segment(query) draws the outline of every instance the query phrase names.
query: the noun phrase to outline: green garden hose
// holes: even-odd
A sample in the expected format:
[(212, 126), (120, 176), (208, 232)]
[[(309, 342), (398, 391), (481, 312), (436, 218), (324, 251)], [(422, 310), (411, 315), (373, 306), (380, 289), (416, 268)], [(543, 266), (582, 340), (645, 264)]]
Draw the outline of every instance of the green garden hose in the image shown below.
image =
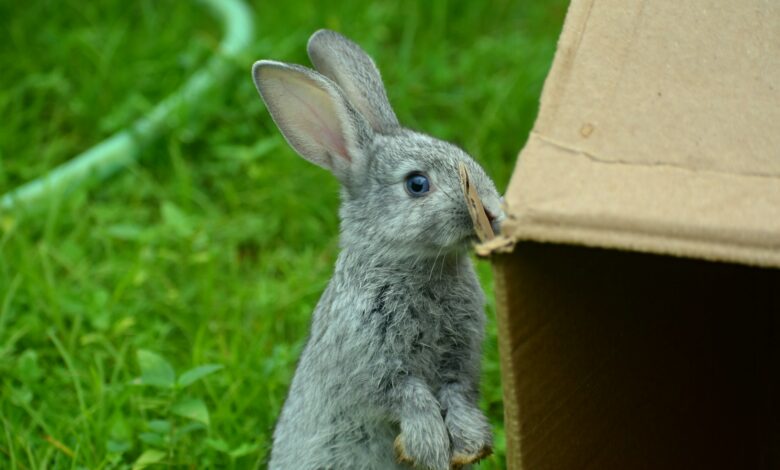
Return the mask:
[(128, 127), (52, 170), (48, 173), (0, 197), (0, 212), (14, 209), (29, 210), (42, 201), (64, 193), (87, 182), (100, 180), (116, 172), (136, 159), (142, 146), (160, 133), (172, 116), (190, 106), (194, 106), (202, 95), (226, 78), (233, 69), (230, 59), (237, 57), (249, 47), (253, 36), (253, 24), (250, 10), (242, 0), (200, 0), (219, 17), (225, 29), (225, 33), (217, 54), (201, 69), (191, 76), (179, 90), (162, 101), (147, 115)]

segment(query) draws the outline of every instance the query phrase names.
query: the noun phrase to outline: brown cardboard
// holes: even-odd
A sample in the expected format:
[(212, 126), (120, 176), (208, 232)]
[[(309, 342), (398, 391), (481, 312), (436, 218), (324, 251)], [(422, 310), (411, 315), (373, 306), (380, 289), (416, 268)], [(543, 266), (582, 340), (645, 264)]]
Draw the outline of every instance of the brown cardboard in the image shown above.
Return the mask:
[(672, 257), (528, 242), (518, 244), (513, 254), (496, 256), (496, 283), (505, 409), (505, 427), (509, 470), (514, 470), (775, 469), (780, 468), (780, 328), (780, 271)]
[(510, 216), (503, 234), (513, 241), (524, 239), (591, 245), (780, 267), (780, 2), (772, 0), (713, 1), (709, 0), (574, 0), (570, 7), (553, 65), (543, 91), (539, 116), (528, 142), (520, 156), (506, 196)]
[(481, 200), (477, 192), (475, 187), (471, 184), (469, 175), (465, 163), (459, 162), (459, 177), (463, 194), (477, 237), (481, 242), (485, 242), (494, 238), (495, 234)]
[(780, 2), (769, 0), (574, 0), (570, 7), (553, 65), (545, 84), (537, 123), (520, 155), (506, 195), (507, 218), (498, 237), (477, 249), (492, 256), (495, 270), (509, 468), (523, 470), (701, 468), (779, 469), (780, 465), (780, 81)]

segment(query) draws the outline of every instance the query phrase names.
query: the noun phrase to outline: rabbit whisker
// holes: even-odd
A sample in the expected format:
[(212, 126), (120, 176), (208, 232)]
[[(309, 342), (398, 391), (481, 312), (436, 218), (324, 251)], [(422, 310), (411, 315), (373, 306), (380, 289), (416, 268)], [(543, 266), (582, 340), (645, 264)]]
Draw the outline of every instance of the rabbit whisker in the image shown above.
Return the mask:
[[(444, 246), (440, 247), (434, 260), (434, 262), (430, 272), (429, 275), (428, 281), (432, 280), (432, 275), (435, 269), (436, 264), (442, 251), (445, 248), (443, 247)], [(444, 261), (442, 258), (442, 266), (443, 268)]]

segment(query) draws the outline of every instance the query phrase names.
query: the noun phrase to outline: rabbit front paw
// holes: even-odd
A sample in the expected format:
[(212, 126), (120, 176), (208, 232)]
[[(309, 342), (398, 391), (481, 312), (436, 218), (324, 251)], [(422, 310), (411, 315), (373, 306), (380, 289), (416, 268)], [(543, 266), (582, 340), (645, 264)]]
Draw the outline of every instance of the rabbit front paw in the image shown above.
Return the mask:
[(492, 435), (488, 421), (479, 409), (470, 407), (457, 410), (450, 410), (444, 420), (452, 442), (452, 454), (451, 463), (454, 470), (476, 462), (492, 454)]
[(396, 438), (394, 444), (396, 455), (399, 462), (407, 464), (416, 469), (423, 470), (450, 470), (450, 442), (447, 430), (441, 418), (432, 420), (426, 425), (421, 422), (402, 424), (402, 431)]

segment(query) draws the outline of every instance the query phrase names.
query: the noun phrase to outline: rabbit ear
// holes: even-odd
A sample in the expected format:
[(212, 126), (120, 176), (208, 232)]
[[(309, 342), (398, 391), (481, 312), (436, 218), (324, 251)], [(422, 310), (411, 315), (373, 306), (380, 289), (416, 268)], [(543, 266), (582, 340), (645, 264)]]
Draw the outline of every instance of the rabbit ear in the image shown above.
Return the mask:
[(331, 171), (343, 181), (347, 177), (351, 167), (364, 156), (363, 147), (371, 136), (371, 131), (364, 118), (351, 107), (337, 86), (325, 77), (305, 67), (273, 61), (263, 60), (255, 63), (252, 70), (254, 82), (273, 119), (290, 145), (304, 158)]
[(390, 105), (379, 71), (373, 61), (362, 48), (350, 40), (335, 32), (327, 30), (319, 30), (313, 34), (309, 40), (307, 48), (308, 54), (316, 69), (339, 85), (352, 105), (367, 119), (374, 131), (387, 134), (391, 133), (400, 127), (396, 116)]

